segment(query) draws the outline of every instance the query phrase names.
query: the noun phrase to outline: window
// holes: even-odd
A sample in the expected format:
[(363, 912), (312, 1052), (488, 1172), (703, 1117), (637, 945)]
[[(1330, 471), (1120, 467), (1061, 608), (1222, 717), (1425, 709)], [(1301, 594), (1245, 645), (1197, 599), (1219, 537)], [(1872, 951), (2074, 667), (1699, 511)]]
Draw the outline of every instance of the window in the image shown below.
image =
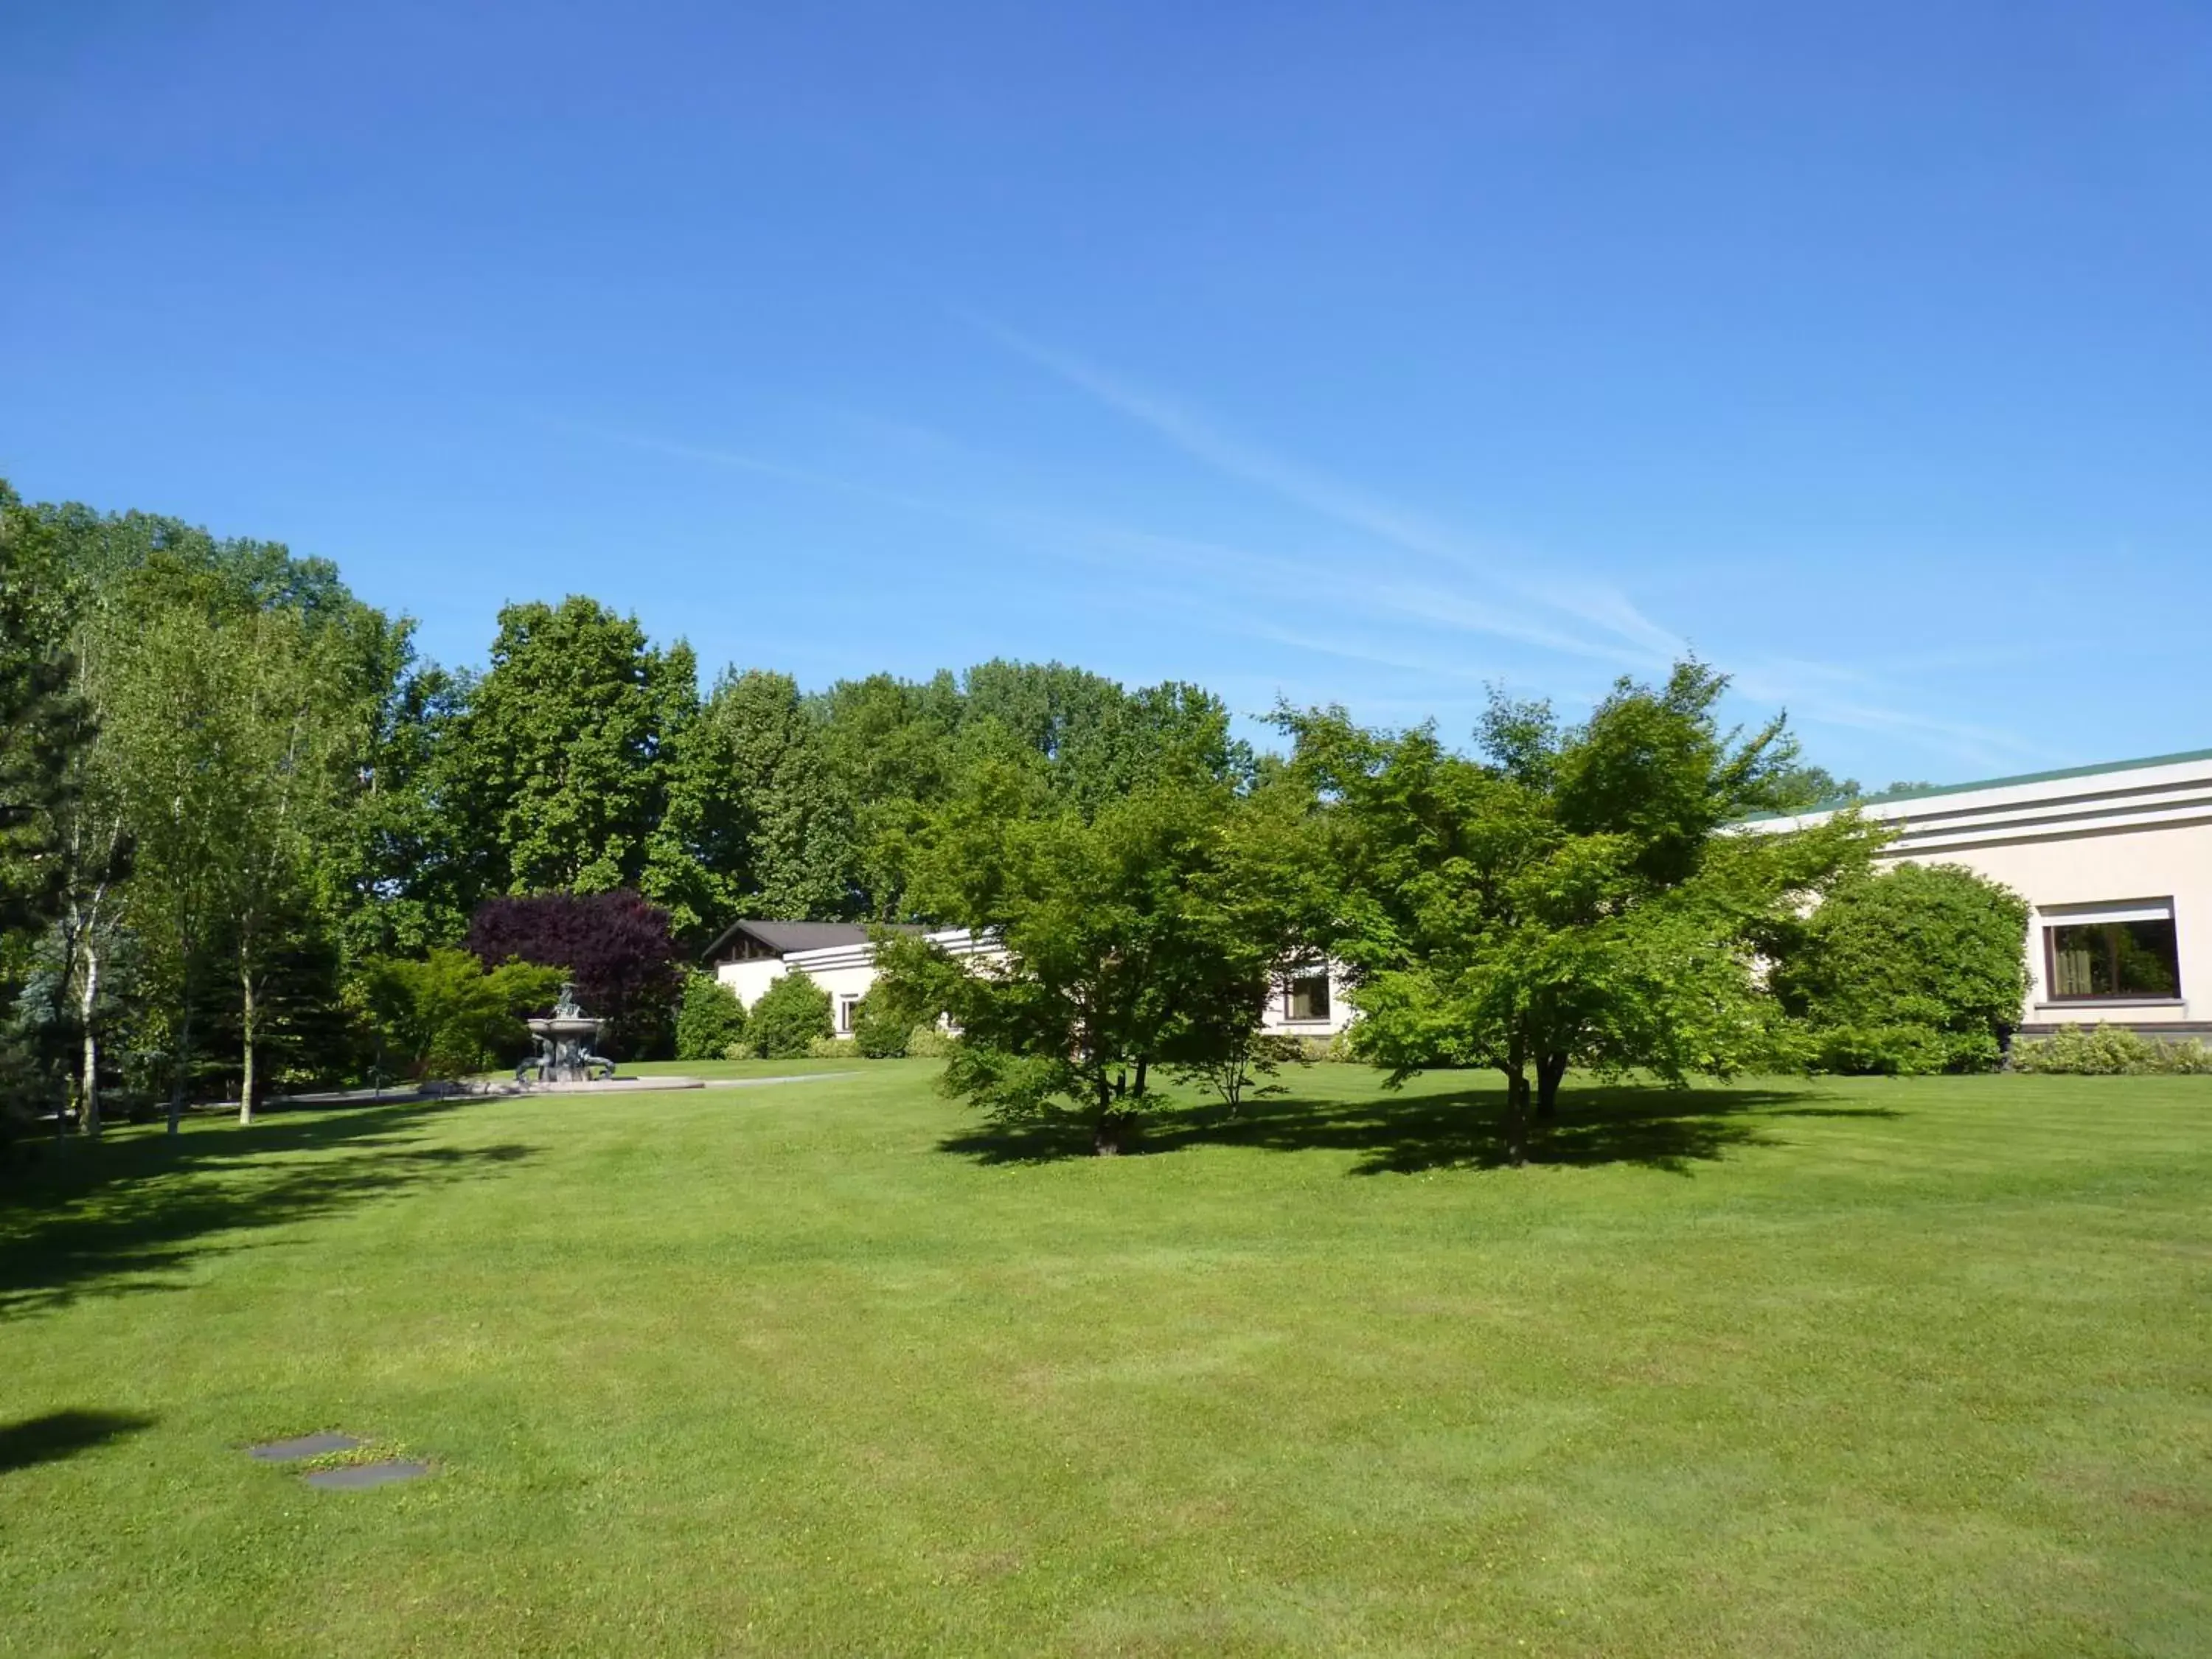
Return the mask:
[(2175, 999), (2180, 995), (2177, 936), (2170, 900), (2150, 904), (2102, 907), (2046, 915), (2045, 934), (2048, 994), (2052, 1001), (2080, 1001), (2119, 999)]
[(860, 996), (854, 994), (840, 994), (836, 1004), (836, 1030), (839, 1036), (848, 1036), (854, 1034)]
[(1300, 973), (1285, 981), (1284, 996), (1284, 1018), (1289, 1023), (1327, 1021), (1330, 1017), (1331, 1007), (1328, 977), (1325, 969)]

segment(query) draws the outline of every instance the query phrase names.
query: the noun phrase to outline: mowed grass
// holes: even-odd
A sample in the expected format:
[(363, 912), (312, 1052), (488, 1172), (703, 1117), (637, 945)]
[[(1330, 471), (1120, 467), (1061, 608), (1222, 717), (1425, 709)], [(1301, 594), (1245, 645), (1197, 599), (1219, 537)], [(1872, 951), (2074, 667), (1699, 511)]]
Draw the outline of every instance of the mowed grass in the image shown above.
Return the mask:
[[(251, 1128), (196, 1121), (173, 1150), (147, 1130), (52, 1154), (0, 1188), (0, 1647), (27, 1654), (2206, 1654), (2212, 1640), (2212, 1079), (1974, 1079), (1571, 1094), (1548, 1164), (1497, 1168), (1486, 1079), (1436, 1076), (1389, 1096), (1357, 1068), (1316, 1066), (1237, 1125), (1195, 1108), (1160, 1124), (1143, 1155), (1092, 1161), (1052, 1133), (994, 1137), (933, 1091), (933, 1065), (891, 1061), (777, 1088), (283, 1113)], [(320, 1428), (348, 1430), (434, 1463), (432, 1479), (369, 1492), (314, 1492), (241, 1447)], [(686, 1067), (761, 1074), (839, 1066)]]

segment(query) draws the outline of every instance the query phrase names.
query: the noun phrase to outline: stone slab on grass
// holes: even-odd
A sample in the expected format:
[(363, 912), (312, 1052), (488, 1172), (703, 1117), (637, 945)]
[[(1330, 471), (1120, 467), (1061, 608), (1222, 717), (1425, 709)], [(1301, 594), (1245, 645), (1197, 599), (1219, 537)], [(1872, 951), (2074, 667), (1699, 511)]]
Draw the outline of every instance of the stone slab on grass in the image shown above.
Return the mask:
[(311, 1471), (303, 1477), (308, 1486), (323, 1490), (353, 1490), (366, 1489), (428, 1475), (431, 1470), (427, 1463), (404, 1460), (392, 1460)]
[(257, 1461), (287, 1462), (353, 1449), (365, 1443), (357, 1438), (343, 1433), (324, 1431), (258, 1444), (248, 1449), (248, 1455)]

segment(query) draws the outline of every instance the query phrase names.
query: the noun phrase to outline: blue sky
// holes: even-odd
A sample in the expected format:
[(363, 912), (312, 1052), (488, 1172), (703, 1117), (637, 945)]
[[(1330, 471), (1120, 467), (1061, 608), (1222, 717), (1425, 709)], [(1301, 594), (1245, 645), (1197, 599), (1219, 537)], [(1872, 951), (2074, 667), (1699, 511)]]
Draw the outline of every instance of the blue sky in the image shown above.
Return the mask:
[(2212, 12), (2194, 4), (1478, 5), (226, 5), (0, 6), (0, 469), (27, 496), (157, 509), (334, 557), (365, 597), (416, 615), (431, 655), (478, 660), (502, 601), (588, 591), (721, 663), (787, 667), (805, 683), (1018, 655), (1208, 684), (1249, 712), (1284, 696), (1464, 734), (1491, 681), (1578, 709), (1619, 673), (1651, 674), (1687, 647), (1735, 675), (1746, 719), (1787, 705), (1813, 758), (1869, 781), (1956, 779), (2212, 744), (2204, 670), (2212, 575)]

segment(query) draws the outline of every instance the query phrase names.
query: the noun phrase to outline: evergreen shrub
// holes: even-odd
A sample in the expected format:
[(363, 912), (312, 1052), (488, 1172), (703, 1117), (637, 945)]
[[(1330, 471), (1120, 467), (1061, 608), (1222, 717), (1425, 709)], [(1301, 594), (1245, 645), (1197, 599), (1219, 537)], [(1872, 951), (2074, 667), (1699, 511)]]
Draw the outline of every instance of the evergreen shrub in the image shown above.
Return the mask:
[(709, 973), (694, 972), (687, 975), (676, 1022), (676, 1057), (679, 1061), (723, 1059), (732, 1045), (744, 1041), (746, 1024), (745, 1012), (733, 992)]
[(834, 1036), (834, 1021), (830, 994), (803, 970), (794, 969), (772, 981), (757, 1001), (748, 1017), (746, 1039), (757, 1054), (763, 1059), (804, 1058), (815, 1041)]
[(1838, 886), (1780, 947), (1771, 982), (1784, 1006), (1799, 1022), (1816, 1069), (1839, 1073), (1906, 1075), (1993, 1070), (2002, 1061), (2004, 1041), (2018, 1020), (2027, 989), (2027, 902), (2010, 890), (1960, 866), (1905, 864)]
[(860, 1056), (871, 1059), (902, 1058), (908, 1054), (911, 1023), (903, 1012), (887, 1006), (884, 1000), (872, 992), (857, 1006), (853, 1041)]

